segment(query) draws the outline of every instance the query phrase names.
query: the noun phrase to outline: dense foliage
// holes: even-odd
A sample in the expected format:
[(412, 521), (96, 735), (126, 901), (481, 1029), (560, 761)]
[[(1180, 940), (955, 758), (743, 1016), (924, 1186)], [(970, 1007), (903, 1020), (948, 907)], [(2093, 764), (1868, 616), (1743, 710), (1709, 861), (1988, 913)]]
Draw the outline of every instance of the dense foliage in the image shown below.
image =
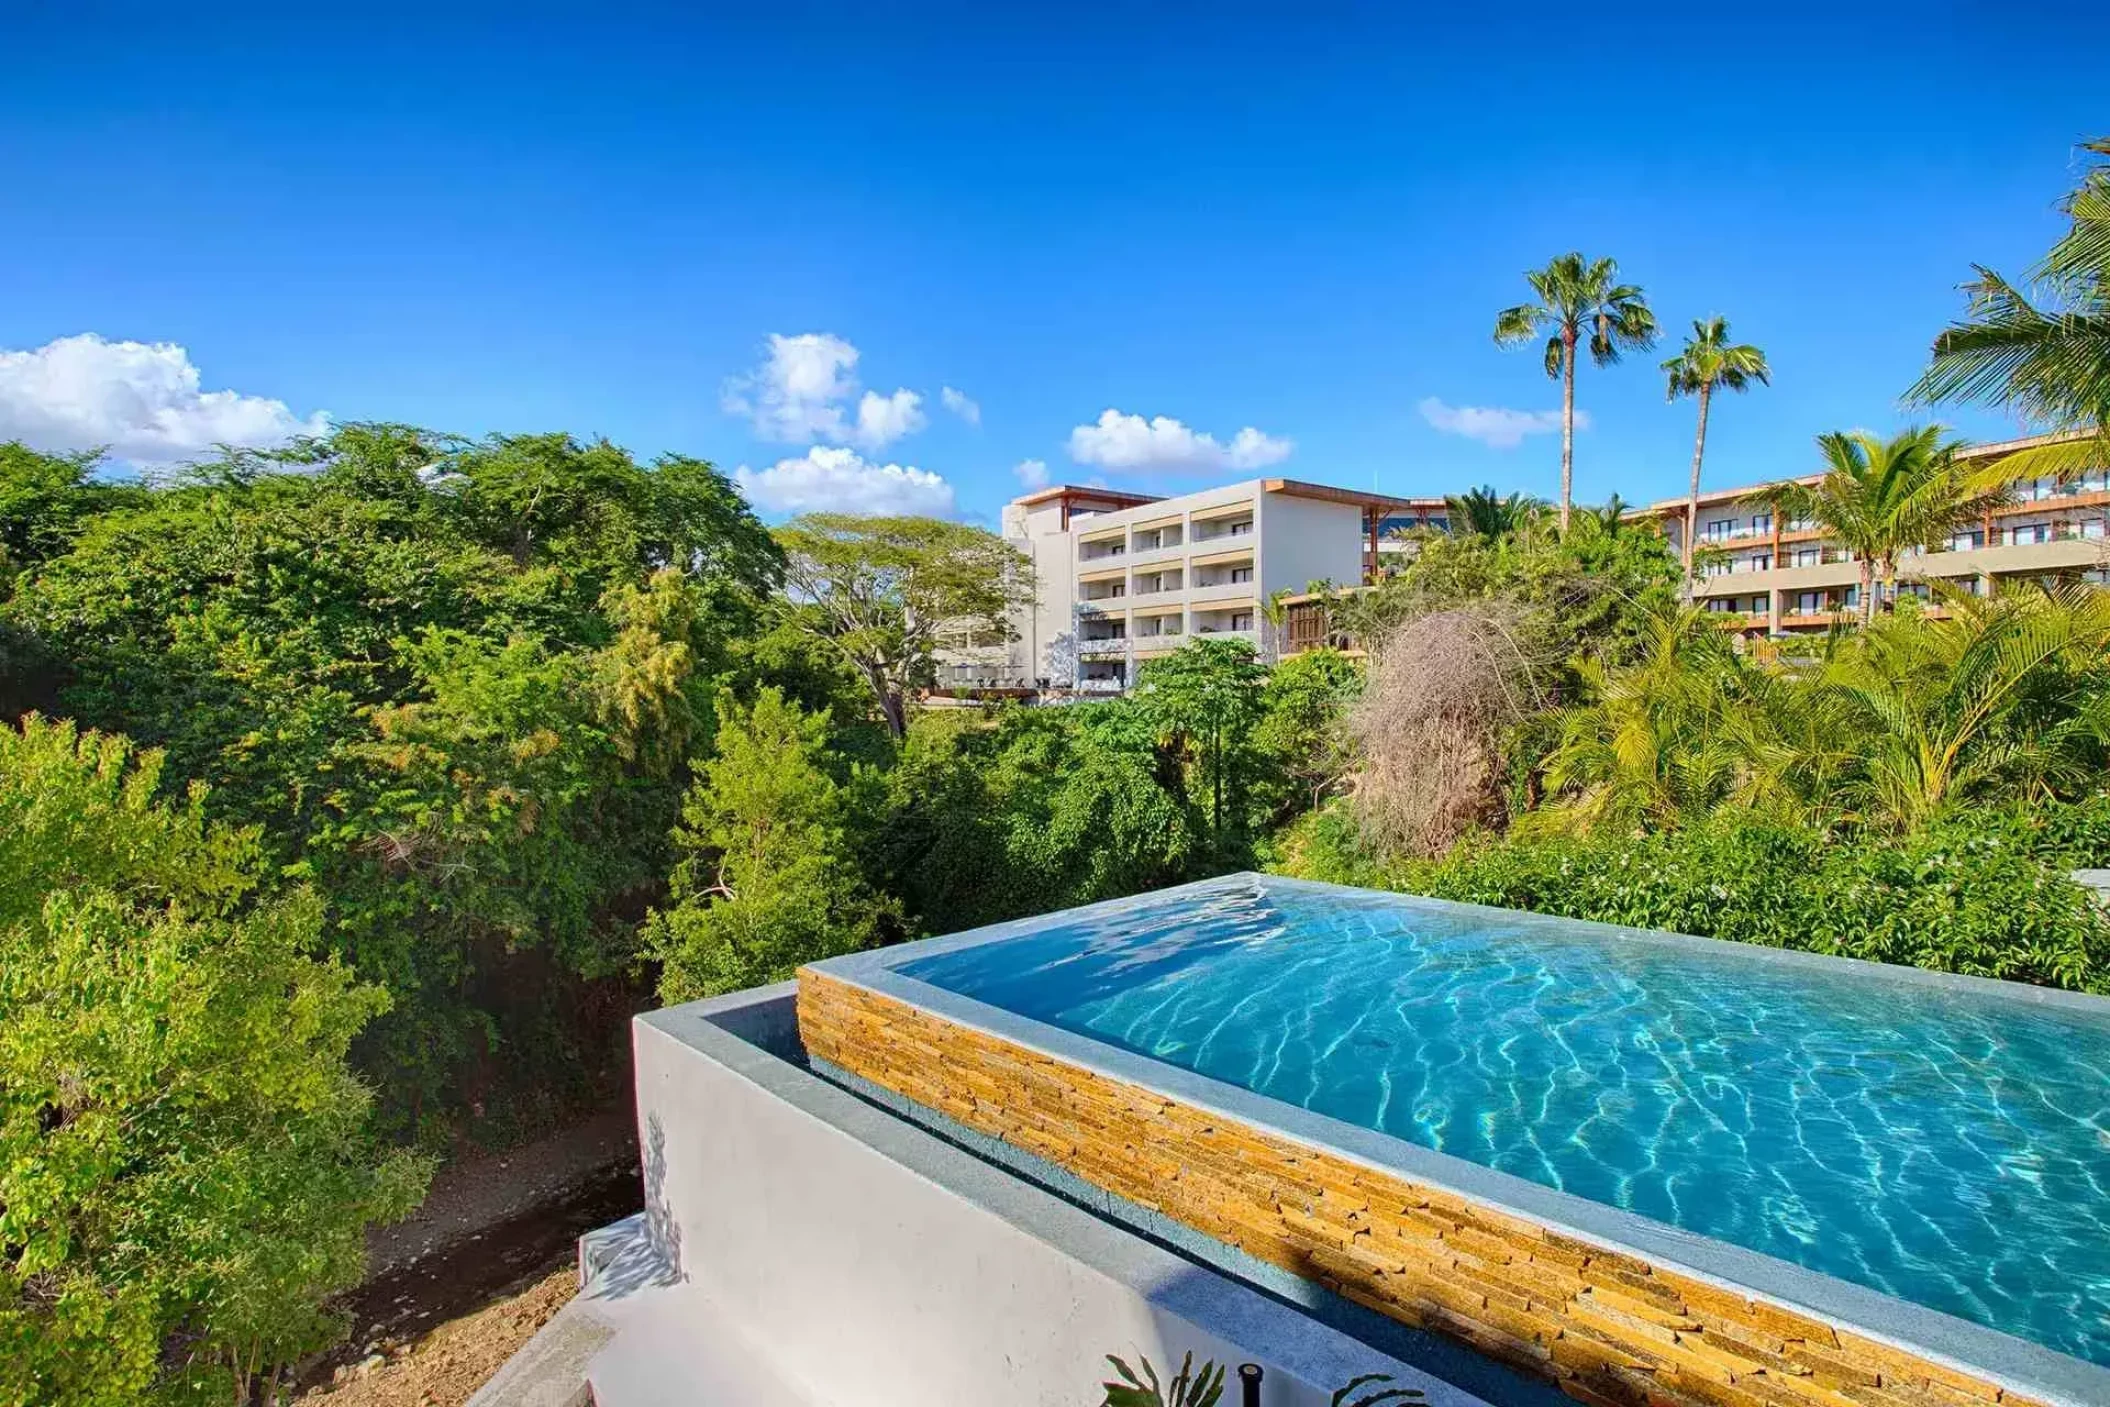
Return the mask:
[(422, 1186), (424, 1167), (408, 1155), (377, 1150), (366, 1127), (370, 1096), (345, 1063), (352, 1038), (388, 1005), (388, 994), (320, 955), (321, 905), (305, 888), (264, 896), (265, 857), (257, 834), (208, 821), (203, 795), (159, 802), (160, 757), (31, 717), (21, 731), (0, 728), (0, 1403), (129, 1404), (143, 1400), (237, 1402), (338, 1329), (322, 1300), (360, 1277), (366, 1223), (409, 1210)]
[[(0, 706), (17, 725), (0, 729), (0, 1401), (258, 1400), (282, 1364), (329, 1337), (328, 1295), (358, 1277), (363, 1228), (413, 1201), (426, 1164), (405, 1151), (512, 1139), (620, 1089), (624, 1021), (637, 1007), (778, 980), (812, 959), (1262, 865), (1459, 899), (2110, 992), (2105, 911), (2063, 872), (2110, 859), (2110, 593), (2018, 585), (1989, 600), (1864, 591), (1867, 628), (1753, 652), (1680, 603), (1689, 572), (1650, 520), (1571, 505), (1565, 432), (1560, 509), (1482, 488), (1453, 502), (1451, 534), (1418, 533), (1373, 590), (1334, 595), (1331, 622), (1369, 657), (1317, 650), (1266, 668), (1248, 643), (1203, 638), (1145, 667), (1129, 697), (1037, 707), (919, 705), (942, 646), (987, 647), (1034, 585), (1025, 559), (994, 535), (955, 522), (814, 515), (768, 531), (712, 465), (547, 434), (464, 440), (395, 425), (348, 425), (279, 453), (232, 452), (164, 483), (120, 482), (87, 457), (0, 444)], [(1892, 583), (1901, 554), (1999, 497), (2004, 477), (2101, 463), (2105, 175), (2098, 167), (2068, 205), (2073, 227), (2042, 266), (2049, 306), (1986, 274), (1920, 392), (1992, 400), (2052, 422), (2068, 439), (1968, 473), (1936, 431), (1821, 442), (1822, 484), (1780, 498), (1865, 554), (1871, 586)], [(1500, 339), (1539, 342), (1571, 428), (1575, 367), (1648, 345), (1654, 315), (1610, 263), (1565, 256), (1530, 278), (1536, 300), (1501, 315)], [(1665, 370), (1700, 405), (1697, 476), (1709, 396), (1769, 372), (1714, 319)]]
[(2110, 921), (2093, 897), (1996, 820), (1965, 817), (1905, 838), (1852, 841), (1824, 830), (1747, 815), (1724, 815), (1690, 828), (1631, 835), (1513, 836), (1466, 842), (1442, 860), (1385, 864), (1363, 851), (1348, 818), (1334, 815), (1305, 824), (1294, 851), (1297, 871), (1307, 877), (1396, 888), (1441, 898), (1955, 972), (2110, 992)]
[[(1376, 626), (1377, 665), (1359, 713), (1353, 792), (1303, 817), (1280, 841), (1281, 863), (1295, 874), (1509, 907), (2088, 990), (2110, 990), (2110, 918), (2064, 871), (2110, 859), (2099, 781), (2110, 762), (2110, 594), (2082, 586), (2017, 586), (1989, 599), (1947, 594), (1931, 612), (1908, 600), (1863, 629), (1813, 641), (1806, 655), (1760, 660), (1702, 614), (1665, 601), (1660, 590), (1615, 594), (1586, 626), (1571, 614), (1550, 650), (1512, 644), (1542, 638), (1531, 617), (1538, 582), (1560, 580), (1567, 547), (1530, 527), (1490, 546), (1461, 543), (1422, 555), (1387, 592), (1402, 620)], [(1458, 788), (1482, 788), (1463, 839), (1453, 827), (1433, 846), (1404, 843), (1401, 808), (1459, 808)], [(1494, 766), (1458, 745), (1461, 721), (1477, 719)], [(1506, 700), (1507, 710), (1471, 713), (1481, 694)], [(1499, 677), (1476, 666), (1498, 656), (1515, 664)], [(1429, 799), (1431, 774), (1450, 790)]]
[[(44, 560), (16, 578), (5, 616), (50, 665), (55, 711), (166, 751), (170, 775), (210, 781), (209, 815), (258, 827), (274, 871), (314, 885), (332, 947), (396, 1000), (366, 1039), (365, 1065), (384, 1077), (393, 1115), (437, 1129), (467, 1108), (529, 1120), (580, 1094), (607, 1065), (603, 981), (632, 965), (634, 921), (662, 887), (691, 748), (709, 737), (710, 688), (777, 571), (777, 549), (724, 478), (702, 462), (671, 457), (646, 467), (616, 447), (542, 435), (463, 442), (397, 427), (352, 426), (281, 456), (239, 455), (159, 489), (116, 496), (75, 476), (79, 501), (60, 508), (64, 487), (39, 501)], [(50, 478), (52, 463), (18, 451), (0, 469), (27, 484)]]

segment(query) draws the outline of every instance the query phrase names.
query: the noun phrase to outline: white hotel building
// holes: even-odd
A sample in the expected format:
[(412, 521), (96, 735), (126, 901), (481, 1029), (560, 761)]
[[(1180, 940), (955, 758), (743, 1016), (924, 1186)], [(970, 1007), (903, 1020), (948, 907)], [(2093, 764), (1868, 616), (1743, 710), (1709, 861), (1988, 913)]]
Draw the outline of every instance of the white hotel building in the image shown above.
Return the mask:
[(1282, 646), (1266, 623), (1263, 605), (1278, 592), (1301, 593), (1315, 580), (1346, 588), (1374, 579), (1380, 556), (1407, 547), (1393, 535), (1402, 528), (1446, 526), (1444, 498), (1402, 498), (1271, 477), (1165, 498), (1094, 488), (1056, 486), (1013, 500), (1004, 511), (1002, 535), (1032, 559), (1039, 591), (1038, 605), (1015, 615), (1009, 645), (941, 652), (940, 686), (1120, 690), (1134, 681), (1139, 665), (1200, 635), (1246, 639), (1271, 661)]

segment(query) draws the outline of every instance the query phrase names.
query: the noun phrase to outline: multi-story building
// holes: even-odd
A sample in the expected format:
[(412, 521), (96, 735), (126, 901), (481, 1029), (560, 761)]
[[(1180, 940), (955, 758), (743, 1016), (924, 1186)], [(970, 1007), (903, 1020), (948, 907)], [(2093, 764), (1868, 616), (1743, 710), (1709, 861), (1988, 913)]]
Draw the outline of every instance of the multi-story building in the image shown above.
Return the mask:
[[(1860, 617), (1861, 565), (1811, 523), (1785, 520), (1767, 501), (1765, 485), (1709, 491), (1700, 496), (1695, 541), (1703, 566), (1695, 598), (1705, 609), (1722, 615), (1724, 626), (1753, 634), (1781, 634), (1820, 629)], [(2110, 582), (2110, 470), (2099, 466), (2073, 478), (2030, 480), (2016, 486), (2011, 501), (1958, 528), (1950, 538), (1900, 560), (1898, 591), (1925, 596), (1930, 581), (1943, 581), (1972, 594), (1994, 593), (2004, 581), (2065, 578)], [(1682, 550), (1687, 502), (1681, 497), (1651, 504), (1645, 512), (1657, 518), (1674, 549)], [(1975, 446), (1963, 452), (1969, 460), (1989, 460), (2049, 442), (2049, 436)]]
[(1016, 499), (1004, 511), (1002, 534), (1032, 560), (1038, 587), (1038, 604), (1014, 618), (1012, 642), (975, 649), (962, 642), (942, 652), (941, 682), (956, 687), (1017, 687), (1118, 691), (1133, 681), (1140, 664), (1201, 635), (1245, 639), (1271, 660), (1281, 645), (1266, 622), (1266, 603), (1279, 593), (1303, 591), (1313, 581), (1352, 586), (1374, 578), (1384, 557), (1405, 547), (1396, 534), (1403, 528), (1445, 526), (1447, 509), (1443, 498), (1404, 498), (1278, 478), (1247, 481), (1167, 498), (1072, 486), (1053, 487)]

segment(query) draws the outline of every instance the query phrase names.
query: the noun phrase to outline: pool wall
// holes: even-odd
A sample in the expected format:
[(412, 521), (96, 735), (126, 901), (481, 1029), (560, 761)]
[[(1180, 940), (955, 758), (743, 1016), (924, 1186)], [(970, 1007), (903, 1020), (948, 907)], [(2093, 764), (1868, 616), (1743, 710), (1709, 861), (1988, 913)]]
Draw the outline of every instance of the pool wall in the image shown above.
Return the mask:
[[(894, 974), (871, 953), (800, 972), (799, 1034), (810, 1056), (1037, 1157), (1103, 1189), (1407, 1325), (1445, 1335), (1549, 1381), (1582, 1402), (1654, 1407), (1914, 1407), (2095, 1402), (2103, 1370), (1872, 1292), (1648, 1222), (1656, 1240), (1689, 1243), (1686, 1257), (1654, 1256), (1632, 1244), (1648, 1236), (1592, 1237), (1562, 1219), (1531, 1215), (1530, 1204), (1575, 1203), (1621, 1226), (1642, 1220), (1541, 1188), (1498, 1200), (1461, 1192), (1456, 1182), (1516, 1183), (1489, 1171), (1430, 1181), (1286, 1132), (1279, 1124), (1334, 1122), (1112, 1049), (1080, 1059), (1078, 1039), (1011, 1017), (1028, 1032), (998, 1031), (1007, 1015)], [(1759, 1261), (1867, 1311), (1842, 1319), (1757, 1294), (1745, 1279), (1691, 1274), (1693, 1263)], [(1411, 1160), (1459, 1161), (1370, 1134)], [(1286, 1111), (1283, 1120), (1226, 1114), (1231, 1105)], [(1894, 1318), (1908, 1334), (1873, 1338), (1874, 1321)]]

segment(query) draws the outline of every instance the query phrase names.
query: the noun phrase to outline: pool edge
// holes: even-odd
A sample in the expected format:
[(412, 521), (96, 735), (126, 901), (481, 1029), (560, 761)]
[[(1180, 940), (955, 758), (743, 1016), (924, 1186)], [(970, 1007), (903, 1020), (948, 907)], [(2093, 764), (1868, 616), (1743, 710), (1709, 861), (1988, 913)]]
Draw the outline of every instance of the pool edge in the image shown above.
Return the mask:
[[(910, 978), (893, 969), (905, 959), (996, 941), (1034, 926), (1027, 919), (899, 948), (829, 960), (801, 972), (801, 1024), (805, 1027), (807, 981), (833, 982), (994, 1041), (1238, 1125), (1255, 1137), (1286, 1140), (1374, 1175), (1434, 1189), (1500, 1217), (1519, 1218), (1558, 1235), (1596, 1244), (1606, 1256), (1628, 1256), (1694, 1283), (1703, 1292), (1747, 1300), (1848, 1333), (1868, 1360), (1903, 1354), (1955, 1393), (1990, 1402), (1998, 1389), (2053, 1404), (2110, 1402), (2110, 1369), (1859, 1285), (1532, 1183), (1030, 1020)], [(851, 1060), (826, 1057), (867, 1079), (915, 1099), (901, 1074), (853, 1052)], [(1249, 881), (1302, 889), (1308, 882), (1233, 875), (1137, 899)], [(1906, 969), (1896, 975), (2001, 987), (2014, 985)], [(1852, 960), (1755, 950), (1824, 964)], [(1744, 946), (1687, 938), (1681, 941), (1746, 950)], [(948, 1050), (933, 1063), (943, 1066), (961, 1053)], [(1089, 908), (1108, 909), (1138, 901), (1126, 900)]]

